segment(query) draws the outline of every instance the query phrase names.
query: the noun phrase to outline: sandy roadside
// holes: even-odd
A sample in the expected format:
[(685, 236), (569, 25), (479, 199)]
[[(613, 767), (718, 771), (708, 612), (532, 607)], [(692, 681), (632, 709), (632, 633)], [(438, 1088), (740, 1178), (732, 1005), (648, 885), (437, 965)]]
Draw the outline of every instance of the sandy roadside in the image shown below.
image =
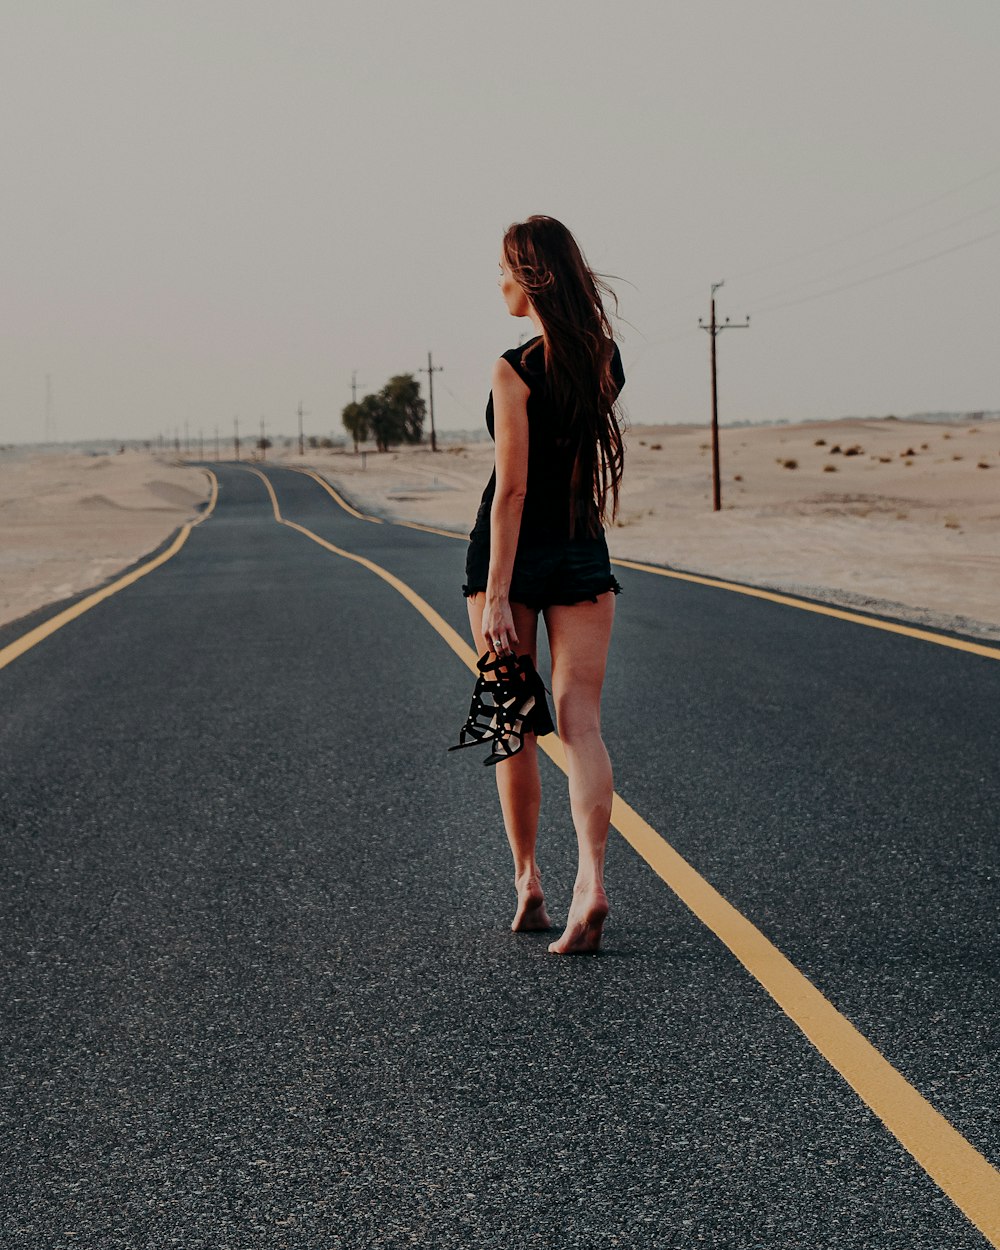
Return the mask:
[(6, 449), (0, 453), (0, 623), (13, 621), (45, 605), (76, 594), (102, 582), (159, 545), (209, 497), (209, 481), (202, 470), (147, 453), (130, 451), (121, 455), (52, 450)]

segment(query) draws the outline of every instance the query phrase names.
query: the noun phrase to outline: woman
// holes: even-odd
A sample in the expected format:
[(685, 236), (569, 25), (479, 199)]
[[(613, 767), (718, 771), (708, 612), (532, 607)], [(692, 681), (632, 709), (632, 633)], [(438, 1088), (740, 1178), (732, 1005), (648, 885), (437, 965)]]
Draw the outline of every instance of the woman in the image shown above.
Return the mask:
[[(485, 490), (470, 540), (464, 587), (477, 653), (536, 655), (538, 613), (544, 616), (552, 661), (552, 688), (559, 731), (568, 761), (570, 803), (578, 841), (579, 867), (565, 932), (547, 948), (558, 955), (597, 952), (608, 910), (603, 873), (613, 791), (611, 764), (600, 731), (600, 700), (618, 585), (612, 574), (602, 522), (617, 513), (624, 449), (614, 405), (625, 378), (601, 295), (612, 292), (590, 269), (570, 231), (553, 217), (533, 216), (508, 228), (503, 240), (498, 281), (510, 316), (531, 318), (538, 334), (524, 345), (505, 352), (494, 366), (486, 423), (496, 445), (495, 470)], [(496, 776), (504, 822), (514, 859), (517, 908), (511, 928), (517, 932), (550, 928), (535, 851), (541, 791), (536, 734), (525, 732), (522, 749), (497, 765)]]

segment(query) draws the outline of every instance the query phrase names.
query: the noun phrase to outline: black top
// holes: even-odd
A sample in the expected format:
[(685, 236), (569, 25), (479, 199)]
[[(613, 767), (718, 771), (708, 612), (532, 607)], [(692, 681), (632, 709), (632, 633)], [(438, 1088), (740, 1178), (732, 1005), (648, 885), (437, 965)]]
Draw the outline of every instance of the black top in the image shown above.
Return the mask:
[[(569, 537), (569, 506), (573, 453), (560, 438), (561, 423), (546, 390), (543, 336), (537, 336), (525, 344), (510, 349), (501, 355), (529, 387), (527, 410), (529, 426), (529, 448), (527, 482), (518, 546), (533, 542), (548, 542)], [(484, 491), (473, 532), (489, 531), (490, 511), (496, 488), (496, 467)], [(615, 343), (612, 358), (612, 374), (620, 392), (625, 380), (619, 349)], [(486, 426), (495, 442), (493, 395), (491, 390), (486, 410)]]

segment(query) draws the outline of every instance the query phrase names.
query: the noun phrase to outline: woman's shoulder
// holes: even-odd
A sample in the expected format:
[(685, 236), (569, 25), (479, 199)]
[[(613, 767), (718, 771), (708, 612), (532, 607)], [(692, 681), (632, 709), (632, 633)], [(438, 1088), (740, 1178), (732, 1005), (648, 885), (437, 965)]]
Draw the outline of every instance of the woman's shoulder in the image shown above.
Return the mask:
[(502, 353), (501, 358), (509, 363), (517, 375), (531, 387), (544, 377), (544, 349), (542, 336), (538, 335), (526, 343), (515, 346)]

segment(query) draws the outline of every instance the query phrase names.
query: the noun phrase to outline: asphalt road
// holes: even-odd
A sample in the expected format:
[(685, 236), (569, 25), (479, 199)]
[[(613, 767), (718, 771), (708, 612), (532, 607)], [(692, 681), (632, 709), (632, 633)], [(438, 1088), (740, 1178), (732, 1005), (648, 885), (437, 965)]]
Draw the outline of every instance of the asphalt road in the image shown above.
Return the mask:
[[(472, 676), (424, 618), (384, 580), (276, 522), (264, 483), (245, 468), (219, 465), (219, 505), (170, 561), (46, 639), (0, 672), (0, 854), (3, 863), (4, 1247), (275, 1248), (454, 1247), (979, 1250), (989, 1244), (728, 950), (616, 834), (607, 863), (612, 915), (598, 959), (548, 956), (548, 935), (511, 935), (512, 877), (492, 774), (473, 751), (447, 754), (468, 707)], [(1000, 666), (995, 660), (706, 586), (619, 568), (622, 583), (603, 709), (617, 792), (750, 919), (995, 1167), (1000, 1161), (997, 918)], [(268, 467), (284, 516), (401, 577), (467, 639), (462, 542), (411, 528), (353, 519), (308, 477)], [(563, 920), (576, 865), (564, 775), (543, 756), (542, 868), (554, 918)], [(33, 622), (0, 629), (1, 648)]]

